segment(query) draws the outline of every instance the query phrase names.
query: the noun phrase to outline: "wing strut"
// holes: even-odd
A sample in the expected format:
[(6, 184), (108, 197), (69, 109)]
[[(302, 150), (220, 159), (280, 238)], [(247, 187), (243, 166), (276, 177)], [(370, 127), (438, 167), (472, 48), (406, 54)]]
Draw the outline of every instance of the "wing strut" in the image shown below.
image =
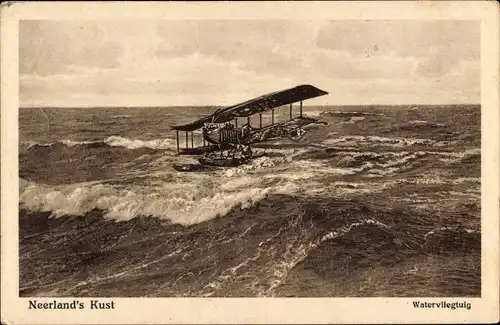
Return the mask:
[(180, 131), (176, 130), (176, 141), (177, 147), (177, 151), (178, 153), (180, 149), (179, 146), (179, 132)]

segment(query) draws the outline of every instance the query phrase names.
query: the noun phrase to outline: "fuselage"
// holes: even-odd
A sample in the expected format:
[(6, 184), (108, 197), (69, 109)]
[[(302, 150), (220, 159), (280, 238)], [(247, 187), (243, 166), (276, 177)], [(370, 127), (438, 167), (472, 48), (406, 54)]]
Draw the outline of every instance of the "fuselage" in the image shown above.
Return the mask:
[(234, 125), (227, 123), (222, 124), (222, 125), (214, 123), (207, 123), (203, 128), (203, 136), (206, 141), (212, 144), (231, 145), (244, 144), (248, 144), (250, 140), (251, 130), (248, 126), (244, 126), (239, 128), (234, 127)]
[(246, 124), (239, 128), (229, 123), (206, 123), (203, 129), (203, 136), (206, 141), (212, 144), (221, 145), (236, 145), (240, 144), (245, 145), (265, 141), (272, 138), (286, 137), (299, 138), (304, 134), (309, 127), (320, 124), (328, 124), (315, 118), (307, 117), (298, 117), (293, 119), (279, 123), (277, 123), (260, 128), (253, 128)]

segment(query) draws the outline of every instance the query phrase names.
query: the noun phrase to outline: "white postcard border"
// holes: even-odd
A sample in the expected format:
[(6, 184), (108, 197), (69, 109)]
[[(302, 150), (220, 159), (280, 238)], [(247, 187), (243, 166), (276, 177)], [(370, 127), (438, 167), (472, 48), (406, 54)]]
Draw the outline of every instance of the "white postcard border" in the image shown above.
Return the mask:
[[(499, 121), (499, 7), (496, 1), (368, 2), (301, 2), (220, 2), (128, 3), (71, 2), (38, 3), (33, 2), (2, 4), (1, 21), (1, 242), (1, 318), (7, 324), (71, 324), (214, 323), (220, 324), (295, 323), (478, 323), (499, 321)], [(481, 20), (481, 45), (482, 162), (481, 189), (482, 264), (482, 298), (107, 298), (114, 301), (117, 309), (104, 311), (82, 310), (28, 310), (28, 298), (19, 298), (18, 243), (18, 111), (19, 103), (18, 38), (19, 20), (29, 19), (107, 20), (136, 19), (228, 19), (452, 19)], [(411, 306), (414, 300), (434, 302), (447, 301), (470, 302), (473, 309), (418, 309)], [(63, 301), (81, 300), (89, 304), (90, 298), (62, 298), (56, 300)], [(49, 302), (55, 298), (44, 298), (37, 300)]]

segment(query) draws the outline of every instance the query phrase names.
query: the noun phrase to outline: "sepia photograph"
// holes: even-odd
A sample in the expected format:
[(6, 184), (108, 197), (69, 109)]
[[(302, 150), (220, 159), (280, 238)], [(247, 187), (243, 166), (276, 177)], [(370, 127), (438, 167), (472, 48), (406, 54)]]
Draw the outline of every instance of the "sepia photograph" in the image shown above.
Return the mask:
[(16, 223), (18, 294), (28, 309), (116, 309), (114, 298), (407, 298), (407, 310), (429, 309), (427, 297), (439, 297), (430, 308), (471, 311), (471, 299), (484, 297), (483, 267), (484, 167), (484, 96), (481, 19), (328, 18), (256, 17), (180, 17), (175, 18), (18, 19), (18, 89), (16, 143), (18, 190), (16, 194), (18, 216), (7, 216)]
[(296, 21), (288, 20), (232, 21), (216, 20), (180, 21), (20, 21), (19, 201), (20, 241), (20, 296), (481, 296), (480, 231), (480, 24), (476, 21)]

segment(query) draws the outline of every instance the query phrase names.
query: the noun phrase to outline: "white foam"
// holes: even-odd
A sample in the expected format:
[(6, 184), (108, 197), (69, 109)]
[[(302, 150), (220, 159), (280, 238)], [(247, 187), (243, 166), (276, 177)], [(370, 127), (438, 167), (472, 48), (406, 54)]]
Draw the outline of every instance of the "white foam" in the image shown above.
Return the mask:
[(308, 111), (307, 114), (303, 114), (306, 116), (314, 117), (318, 117), (326, 113), (324, 112), (326, 111)]
[(232, 178), (228, 181), (220, 185), (219, 186), (219, 190), (228, 191), (235, 191), (241, 189), (247, 188), (255, 185), (259, 183), (259, 179), (255, 177), (247, 176), (246, 175), (238, 178)]
[(58, 143), (61, 143), (69, 147), (72, 147), (77, 145), (88, 144), (98, 143), (101, 141), (80, 141), (64, 139), (62, 140), (54, 142), (44, 143), (43, 143), (35, 141), (28, 141), (23, 143), (23, 144), (28, 146), (28, 148), (30, 148), (34, 146), (40, 146), (49, 147)]
[(468, 157), (481, 154), (481, 149), (479, 148), (473, 148), (460, 152), (444, 152), (436, 153), (442, 158), (438, 159), (442, 162), (447, 163), (452, 163), (459, 162), (464, 159)]
[(420, 178), (407, 179), (403, 179), (393, 180), (386, 183), (392, 183), (393, 185), (406, 184), (430, 184), (434, 185), (443, 184), (454, 184), (456, 185), (466, 183), (480, 183), (480, 178), (476, 177), (463, 177), (455, 179), (445, 178), (441, 177), (438, 175), (424, 175)]
[(123, 221), (140, 216), (150, 216), (167, 219), (173, 222), (186, 225), (202, 222), (209, 219), (227, 214), (230, 210), (239, 205), (243, 208), (247, 208), (269, 194), (292, 194), (300, 189), (294, 182), (281, 181), (272, 186), (262, 186), (257, 178), (245, 176), (236, 178), (224, 179), (218, 185), (213, 183), (208, 184), (203, 183), (203, 179), (192, 179), (188, 182), (158, 186), (130, 186), (126, 189), (118, 186), (92, 183), (86, 183), (58, 186), (50, 186), (26, 182), (22, 182), (20, 192), (20, 207), (35, 211), (51, 211), (54, 216), (73, 215), (82, 215), (94, 209), (99, 209), (105, 211), (105, 217)]
[(452, 180), (451, 182), (455, 184), (460, 184), (466, 182), (480, 183), (481, 181), (482, 180), (478, 177), (462, 177)]
[(278, 159), (274, 159), (264, 156), (265, 157), (260, 157), (252, 160), (250, 163), (231, 168), (226, 169), (221, 171), (220, 173), (222, 176), (229, 177), (249, 172), (255, 170), (262, 170), (263, 168), (267, 168), (274, 167)]
[(339, 123), (340, 124), (355, 124), (357, 122), (365, 120), (365, 117), (363, 116), (352, 116), (348, 121), (344, 121)]
[(347, 168), (331, 167), (325, 168), (327, 161), (321, 163), (317, 163), (312, 168), (317, 172), (322, 174), (353, 175), (362, 172), (368, 173), (367, 177), (374, 177), (394, 174), (400, 171), (400, 169), (408, 165), (408, 163), (418, 160), (419, 158), (427, 155), (427, 153), (422, 151), (417, 152), (385, 153), (373, 153), (369, 152), (359, 153), (347, 153), (347, 157), (343, 158), (344, 164), (348, 160), (347, 162), (352, 159), (362, 157), (369, 157), (374, 158), (387, 155), (394, 158), (384, 163), (366, 161), (360, 167), (354, 168), (356, 167)]
[(323, 112), (323, 114), (332, 115), (355, 115), (374, 116), (384, 116), (384, 114), (380, 113), (363, 112), (353, 111), (331, 111), (329, 112)]
[(149, 148), (152, 149), (170, 149), (174, 147), (175, 141), (172, 139), (162, 139), (146, 140), (132, 139), (124, 137), (118, 136), (111, 136), (104, 140), (104, 144), (105, 143), (111, 146), (120, 146), (129, 149)]
[(471, 234), (471, 233), (476, 234), (480, 234), (480, 231), (479, 231), (472, 229), (466, 228), (452, 227), (448, 227), (444, 226), (444, 227), (437, 228), (428, 232), (424, 235), (424, 239), (427, 239), (427, 237), (435, 234), (439, 232), (447, 231), (458, 232), (463, 232)]
[(387, 146), (397, 147), (401, 147), (419, 145), (425, 145), (437, 147), (449, 146), (454, 142), (447, 141), (438, 141), (430, 139), (410, 138), (402, 138), (394, 137), (394, 138), (374, 136), (359, 136), (356, 135), (352, 136), (344, 136), (332, 139), (325, 139), (322, 143), (326, 145), (341, 144), (354, 144), (358, 145), (363, 144), (379, 144)]
[(59, 141), (69, 147), (72, 147), (77, 145), (86, 144), (91, 144), (99, 142), (97, 141), (83, 141), (65, 140), (61, 140), (63, 141)]
[(318, 242), (316, 245), (320, 245), (319, 244), (339, 237), (348, 233), (354, 228), (368, 224), (375, 225), (380, 228), (389, 229), (391, 227), (379, 221), (372, 219), (365, 219), (358, 222), (355, 222), (350, 224), (331, 231), (323, 236)]
[(410, 124), (421, 125), (425, 125), (435, 127), (443, 127), (447, 126), (446, 124), (442, 123), (430, 122), (423, 120), (414, 120), (409, 122)]
[(406, 151), (396, 152), (383, 152), (379, 153), (371, 152), (353, 153), (349, 153), (343, 152), (344, 154), (351, 155), (354, 157), (364, 157), (362, 156), (375, 157), (373, 158), (386, 156), (405, 157), (404, 159), (410, 159), (417, 158), (430, 155), (438, 156), (440, 161), (445, 163), (458, 162), (466, 158), (471, 156), (480, 154), (481, 152), (480, 148), (473, 148), (458, 152), (429, 151), (420, 151), (410, 152)]
[(29, 141), (24, 143), (30, 148), (36, 145), (42, 146), (49, 147), (58, 143), (61, 143), (69, 147), (80, 145), (92, 144), (99, 143), (104, 143), (110, 146), (124, 147), (128, 149), (150, 148), (151, 149), (173, 149), (176, 145), (174, 140), (168, 138), (162, 139), (144, 140), (134, 139), (118, 136), (111, 136), (101, 141), (97, 140), (93, 141), (87, 140), (80, 141), (65, 139), (54, 142), (46, 143), (42, 143), (34, 141)]

